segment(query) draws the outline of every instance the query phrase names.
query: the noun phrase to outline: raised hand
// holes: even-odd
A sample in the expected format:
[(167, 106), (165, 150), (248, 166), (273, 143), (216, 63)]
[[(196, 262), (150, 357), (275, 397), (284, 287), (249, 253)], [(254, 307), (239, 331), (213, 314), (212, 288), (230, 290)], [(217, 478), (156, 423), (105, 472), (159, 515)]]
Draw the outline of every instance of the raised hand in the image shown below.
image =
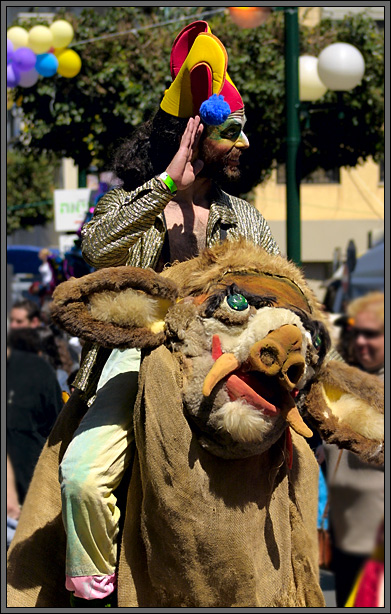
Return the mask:
[(201, 160), (196, 158), (196, 152), (201, 135), (204, 127), (200, 122), (200, 116), (194, 118), (190, 118), (182, 137), (178, 151), (167, 168), (166, 171), (176, 184), (178, 191), (183, 190), (191, 186), (194, 182), (197, 175), (201, 170), (204, 164)]

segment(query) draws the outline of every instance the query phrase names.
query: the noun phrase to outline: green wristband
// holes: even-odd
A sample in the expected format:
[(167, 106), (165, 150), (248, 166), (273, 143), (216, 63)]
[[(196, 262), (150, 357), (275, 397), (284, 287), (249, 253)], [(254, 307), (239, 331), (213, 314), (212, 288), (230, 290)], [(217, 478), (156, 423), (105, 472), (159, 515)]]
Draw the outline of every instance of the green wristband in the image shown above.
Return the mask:
[(175, 193), (177, 191), (177, 187), (175, 183), (171, 177), (169, 176), (167, 172), (162, 172), (164, 173), (160, 174), (158, 178), (162, 180), (169, 189), (171, 193)]

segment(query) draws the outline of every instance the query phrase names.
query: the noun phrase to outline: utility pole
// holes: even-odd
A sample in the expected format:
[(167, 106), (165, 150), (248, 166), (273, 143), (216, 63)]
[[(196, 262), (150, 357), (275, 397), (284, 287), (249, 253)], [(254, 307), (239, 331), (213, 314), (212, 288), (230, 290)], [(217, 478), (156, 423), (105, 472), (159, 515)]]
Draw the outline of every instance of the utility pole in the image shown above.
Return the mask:
[(287, 126), (286, 141), (287, 145), (286, 164), (286, 235), (287, 257), (300, 267), (301, 264), (301, 219), (300, 186), (301, 178), (300, 157), (301, 134), (299, 113), (300, 109), (299, 90), (299, 34), (298, 7), (284, 7), (285, 31), (285, 73), (286, 95), (286, 114)]

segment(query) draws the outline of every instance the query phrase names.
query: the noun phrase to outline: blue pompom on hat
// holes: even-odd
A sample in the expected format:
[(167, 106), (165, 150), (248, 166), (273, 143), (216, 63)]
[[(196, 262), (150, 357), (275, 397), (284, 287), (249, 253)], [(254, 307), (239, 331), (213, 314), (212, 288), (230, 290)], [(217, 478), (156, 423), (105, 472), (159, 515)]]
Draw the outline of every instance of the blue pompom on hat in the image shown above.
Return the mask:
[(212, 94), (207, 100), (203, 102), (200, 108), (200, 116), (203, 122), (208, 125), (213, 125), (215, 126), (220, 125), (226, 121), (231, 112), (229, 104), (225, 101), (223, 95)]

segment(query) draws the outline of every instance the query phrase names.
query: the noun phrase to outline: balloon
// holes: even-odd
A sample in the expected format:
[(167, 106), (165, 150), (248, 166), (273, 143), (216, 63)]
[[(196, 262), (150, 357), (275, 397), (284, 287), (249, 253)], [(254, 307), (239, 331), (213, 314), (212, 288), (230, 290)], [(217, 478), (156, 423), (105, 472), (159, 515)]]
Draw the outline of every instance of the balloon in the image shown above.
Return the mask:
[(47, 52), (53, 44), (53, 37), (50, 29), (46, 26), (41, 25), (37, 25), (32, 28), (29, 32), (28, 37), (28, 47), (33, 50), (37, 54), (43, 54)]
[(27, 31), (23, 28), (18, 26), (14, 26), (7, 30), (7, 38), (12, 42), (14, 50), (18, 49), (20, 47), (24, 47), (28, 46), (28, 38), (29, 36)]
[(365, 61), (360, 51), (355, 47), (348, 43), (334, 43), (323, 49), (318, 58), (318, 74), (320, 79), (330, 90), (337, 91), (349, 91), (357, 86), (361, 81), (365, 71)]
[(7, 66), (7, 87), (11, 88), (16, 86), (19, 82), (20, 78), (20, 73), (19, 69), (14, 65), (16, 64), (10, 64), (8, 65)]
[(45, 77), (49, 77), (53, 76), (56, 72), (59, 64), (58, 60), (52, 53), (48, 53), (38, 55), (35, 66), (35, 70), (41, 75)]
[(62, 48), (55, 48), (53, 52), (56, 57), (60, 57), (58, 56), (62, 54), (60, 53), (62, 53), (67, 49), (64, 47), (60, 47)]
[(13, 61), (17, 66), (18, 69), (22, 72), (28, 71), (35, 67), (36, 60), (36, 56), (34, 52), (30, 49), (26, 47), (21, 47), (15, 51)]
[(11, 63), (13, 61), (14, 53), (14, 46), (12, 42), (12, 41), (7, 38), (7, 64)]
[(31, 70), (24, 72), (21, 73), (20, 77), (19, 86), (26, 88), (33, 86), (37, 81), (39, 77), (39, 73), (34, 69), (36, 68), (32, 68)]
[(63, 52), (58, 54), (58, 63), (59, 61), (57, 72), (62, 76), (67, 78), (71, 78), (77, 75), (81, 68), (81, 59), (79, 55), (74, 51), (70, 49), (65, 49)]
[(64, 20), (57, 20), (52, 23), (49, 27), (53, 37), (53, 46), (56, 48), (67, 47), (72, 40), (74, 35), (74, 31), (71, 24)]
[(315, 56), (303, 55), (299, 57), (299, 97), (300, 101), (315, 101), (322, 97), (327, 92), (327, 87), (323, 84), (318, 75), (318, 60)]

